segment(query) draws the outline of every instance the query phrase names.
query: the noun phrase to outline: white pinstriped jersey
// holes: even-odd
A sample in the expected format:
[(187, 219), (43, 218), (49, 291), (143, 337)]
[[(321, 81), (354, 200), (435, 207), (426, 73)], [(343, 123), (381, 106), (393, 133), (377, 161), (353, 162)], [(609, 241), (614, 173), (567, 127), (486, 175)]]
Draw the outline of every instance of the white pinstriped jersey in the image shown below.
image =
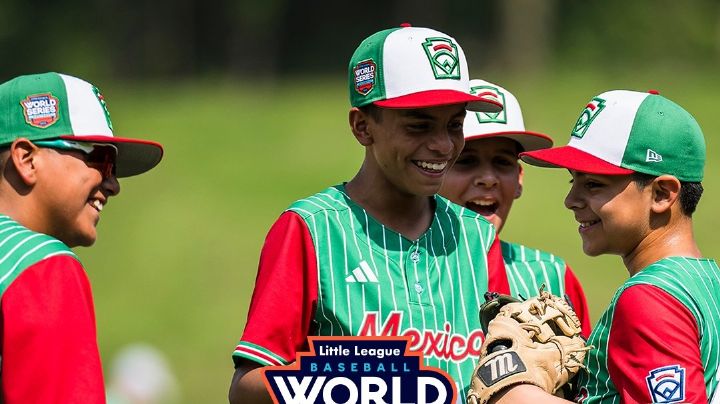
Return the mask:
[[(718, 389), (720, 358), (720, 270), (714, 260), (680, 257), (669, 257), (661, 260), (647, 267), (626, 281), (613, 296), (610, 305), (594, 328), (588, 343), (595, 346), (586, 357), (587, 373), (581, 373), (581, 396), (577, 399), (586, 404), (609, 403), (620, 403), (622, 393), (626, 398), (633, 394), (632, 399), (647, 402), (697, 402), (698, 395), (710, 399)], [(646, 287), (650, 285), (667, 293), (670, 305), (679, 305), (694, 318), (687, 333), (693, 336), (696, 328), (700, 341), (689, 341), (683, 336), (680, 340), (695, 347), (688, 352), (699, 349), (701, 369), (692, 369), (686, 364), (655, 362), (652, 351), (632, 353), (639, 357), (630, 359), (628, 371), (623, 370), (619, 373), (633, 380), (621, 381), (630, 387), (617, 388), (618, 380), (613, 380), (610, 368), (617, 362), (624, 362), (624, 358), (609, 355), (613, 345), (611, 338), (621, 338), (629, 332), (618, 328), (633, 328), (644, 327), (646, 338), (668, 338), (661, 341), (651, 341), (660, 351), (668, 349), (671, 355), (685, 348), (679, 345), (672, 346), (672, 337), (652, 323), (654, 318), (663, 320), (672, 325), (681, 322), (673, 317), (675, 311), (647, 312), (640, 301), (633, 308), (625, 308), (633, 313), (634, 320), (643, 319), (630, 324), (626, 322), (612, 323), (619, 307), (618, 301), (634, 287)], [(704, 393), (688, 387), (694, 370), (704, 380)], [(637, 375), (631, 373), (642, 366), (651, 370), (639, 370)], [(682, 352), (677, 356), (686, 357), (693, 355)], [(702, 387), (702, 379), (697, 382)]]

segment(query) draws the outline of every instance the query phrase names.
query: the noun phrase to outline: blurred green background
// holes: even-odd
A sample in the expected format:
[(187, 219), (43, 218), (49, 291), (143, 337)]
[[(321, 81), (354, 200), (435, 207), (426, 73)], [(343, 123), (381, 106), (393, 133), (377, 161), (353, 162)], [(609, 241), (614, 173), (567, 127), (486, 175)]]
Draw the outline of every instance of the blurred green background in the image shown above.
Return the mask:
[[(118, 136), (151, 138), (164, 144), (166, 156), (158, 168), (145, 175), (121, 180), (122, 192), (103, 210), (98, 240), (94, 248), (78, 249), (94, 288), (101, 353), (107, 370), (122, 347), (138, 342), (150, 343), (165, 354), (179, 382), (182, 403), (224, 403), (233, 369), (230, 355), (242, 332), (263, 239), (270, 225), (292, 201), (352, 177), (362, 161), (363, 152), (347, 126), (346, 64), (354, 48), (368, 34), (407, 21), (441, 30), (456, 37), (465, 50), (473, 76), (495, 82), (512, 91), (522, 103), (527, 129), (549, 134), (562, 145), (589, 98), (608, 89), (658, 90), (693, 113), (705, 131), (708, 149), (704, 195), (695, 217), (696, 237), (705, 256), (720, 256), (715, 235), (719, 220), (714, 211), (719, 199), (718, 114), (720, 35), (720, 4), (716, 1), (619, 1), (589, 2), (519, 0), (433, 3), (424, 1), (310, 2), (271, 1), (207, 2), (188, 0), (131, 4), (117, 0), (48, 2), (4, 1), (0, 6), (1, 81), (22, 73), (55, 70), (85, 78), (103, 89)], [(618, 257), (584, 257), (572, 214), (561, 205), (569, 186), (567, 172), (526, 166), (525, 191), (514, 207), (502, 237), (554, 252), (569, 261), (586, 289), (593, 321), (597, 320), (615, 288), (628, 276)]]

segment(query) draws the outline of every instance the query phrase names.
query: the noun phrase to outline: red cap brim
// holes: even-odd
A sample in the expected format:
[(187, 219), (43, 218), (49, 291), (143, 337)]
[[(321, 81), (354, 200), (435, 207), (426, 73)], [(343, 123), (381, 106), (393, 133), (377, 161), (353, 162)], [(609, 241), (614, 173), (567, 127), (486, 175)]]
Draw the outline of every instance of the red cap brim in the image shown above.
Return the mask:
[(487, 98), (477, 96), (460, 91), (452, 90), (430, 90), (410, 94), (393, 98), (374, 102), (375, 105), (386, 108), (425, 108), (456, 104), (467, 103), (466, 109), (478, 112), (501, 112), (503, 107), (500, 102)]
[(502, 137), (503, 138), (508, 138), (517, 141), (522, 146), (524, 151), (531, 151), (550, 148), (553, 144), (553, 140), (549, 136), (539, 133), (527, 131), (505, 131), (499, 132), (485, 133), (473, 135), (465, 135), (465, 142), (481, 139)]
[(634, 173), (634, 171), (617, 166), (588, 153), (580, 150), (571, 146), (566, 146), (561, 147), (520, 153), (520, 158), (527, 163), (533, 165), (543, 167), (557, 167), (564, 168), (585, 173), (603, 175), (628, 175)]
[(60, 138), (73, 141), (82, 142), (108, 143), (116, 146), (118, 150), (116, 165), (116, 176), (119, 178), (132, 176), (140, 174), (149, 170), (156, 166), (161, 161), (163, 154), (163, 148), (161, 144), (151, 141), (138, 139), (115, 137), (100, 135), (93, 136), (60, 136)]

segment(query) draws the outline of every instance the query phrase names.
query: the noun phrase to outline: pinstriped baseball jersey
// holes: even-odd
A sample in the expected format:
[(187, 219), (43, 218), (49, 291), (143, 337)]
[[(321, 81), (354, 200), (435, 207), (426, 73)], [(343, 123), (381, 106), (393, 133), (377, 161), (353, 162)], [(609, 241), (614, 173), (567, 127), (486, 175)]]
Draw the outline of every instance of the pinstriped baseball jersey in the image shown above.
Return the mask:
[(77, 258), (73, 252), (62, 242), (50, 236), (32, 231), (22, 226), (7, 216), (0, 214), (0, 297), (10, 285), (25, 269), (39, 261), (55, 255), (68, 255)]
[(501, 241), (502, 254), (512, 295), (516, 296), (521, 295), (526, 298), (537, 295), (540, 286), (544, 284), (547, 291), (558, 296), (563, 296), (565, 292), (565, 277), (566, 265), (563, 259), (552, 254), (518, 244)]
[[(500, 240), (505, 271), (504, 275), (508, 282), (509, 294), (516, 297), (526, 298), (537, 295), (540, 287), (545, 284), (545, 289), (556, 296), (565, 296), (571, 303), (582, 324), (582, 335), (587, 338), (591, 330), (591, 325), (587, 303), (582, 287), (570, 268), (563, 259), (547, 252), (522, 245)], [(497, 283), (495, 278), (501, 275), (491, 273), (490, 283)]]
[(343, 187), (334, 187), (289, 207), (304, 218), (313, 237), (317, 255), (318, 267), (326, 269), (318, 273), (318, 306), (316, 316), (318, 335), (410, 335), (413, 340), (413, 347), (424, 351), (426, 363), (447, 371), (459, 384), (462, 391), (469, 383), (481, 341), (477, 312), (487, 288), (487, 252), (495, 236), (493, 227), (478, 215), (437, 196), (434, 219), (429, 229), (417, 240), (409, 240), (376, 221), (345, 195)]
[[(581, 372), (581, 402), (588, 404), (621, 402), (616, 380), (612, 380), (611, 368), (614, 362), (619, 362), (624, 358), (608, 355), (612, 348), (611, 338), (620, 338), (626, 332), (617, 329), (618, 323), (613, 324), (613, 318), (617, 313), (621, 296), (630, 292), (629, 287), (653, 285), (670, 295), (671, 304), (678, 305), (695, 317), (689, 327), (697, 327), (699, 338), (699, 350), (702, 369), (695, 369), (704, 380), (706, 397), (711, 398), (718, 386), (718, 368), (720, 361), (720, 270), (714, 260), (680, 257), (669, 257), (661, 260), (647, 267), (626, 281), (614, 295), (609, 306), (594, 329), (588, 343), (596, 347), (589, 352), (586, 360), (587, 374)], [(634, 399), (649, 402), (697, 402), (687, 395), (702, 393), (695, 391), (685, 391), (686, 378), (690, 378), (694, 370), (674, 363), (649, 363), (651, 352), (645, 352), (641, 362), (651, 370), (630, 381), (641, 385), (636, 391), (642, 391), (643, 397)], [(627, 324), (628, 328), (646, 327), (655, 332), (647, 334), (663, 340), (663, 330), (646, 323), (659, 316), (672, 316), (674, 312), (669, 310), (658, 313), (645, 313), (642, 306), (630, 308), (636, 316), (643, 316), (637, 324)], [(664, 341), (653, 341), (662, 349), (673, 342), (668, 335)], [(681, 350), (680, 346), (671, 346), (670, 352)], [(681, 322), (672, 318), (665, 320), (671, 324)]]
[[(453, 377), (458, 386), (459, 397), (464, 397), (483, 339), (478, 313), (488, 287), (488, 267), (487, 254), (495, 237), (495, 231), (491, 224), (476, 213), (454, 204), (439, 196), (434, 197), (436, 207), (433, 220), (428, 230), (418, 240), (410, 240), (379, 223), (345, 194), (341, 184), (295, 203), (288, 209), (299, 215), (305, 223), (312, 239), (317, 267), (317, 304), (314, 313), (315, 333), (319, 335), (356, 336), (405, 335), (411, 338), (412, 349), (423, 350), (427, 365), (442, 368)], [(264, 363), (287, 362), (280, 354), (269, 349), (265, 342), (273, 336), (253, 337), (253, 341), (247, 341), (248, 327), (233, 356), (259, 361), (258, 356), (265, 358)]]

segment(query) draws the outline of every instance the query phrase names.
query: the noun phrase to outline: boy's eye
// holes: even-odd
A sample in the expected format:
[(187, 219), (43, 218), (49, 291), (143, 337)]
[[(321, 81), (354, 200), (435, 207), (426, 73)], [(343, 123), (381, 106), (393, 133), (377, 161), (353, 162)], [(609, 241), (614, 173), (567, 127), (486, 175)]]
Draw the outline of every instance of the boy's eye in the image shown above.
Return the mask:
[(498, 158), (494, 160), (495, 164), (502, 167), (509, 167), (514, 165), (515, 162), (516, 161), (505, 158)]
[(466, 155), (464, 156), (462, 155), (456, 160), (455, 165), (462, 165), (467, 166), (472, 165), (476, 163), (476, 159), (472, 156), (470, 155)]
[(418, 132), (420, 132), (425, 131), (429, 129), (429, 124), (423, 123), (412, 123), (407, 126), (409, 131)]
[(461, 131), (463, 128), (463, 121), (459, 121), (455, 122), (451, 122), (448, 126), (449, 129), (455, 131)]

